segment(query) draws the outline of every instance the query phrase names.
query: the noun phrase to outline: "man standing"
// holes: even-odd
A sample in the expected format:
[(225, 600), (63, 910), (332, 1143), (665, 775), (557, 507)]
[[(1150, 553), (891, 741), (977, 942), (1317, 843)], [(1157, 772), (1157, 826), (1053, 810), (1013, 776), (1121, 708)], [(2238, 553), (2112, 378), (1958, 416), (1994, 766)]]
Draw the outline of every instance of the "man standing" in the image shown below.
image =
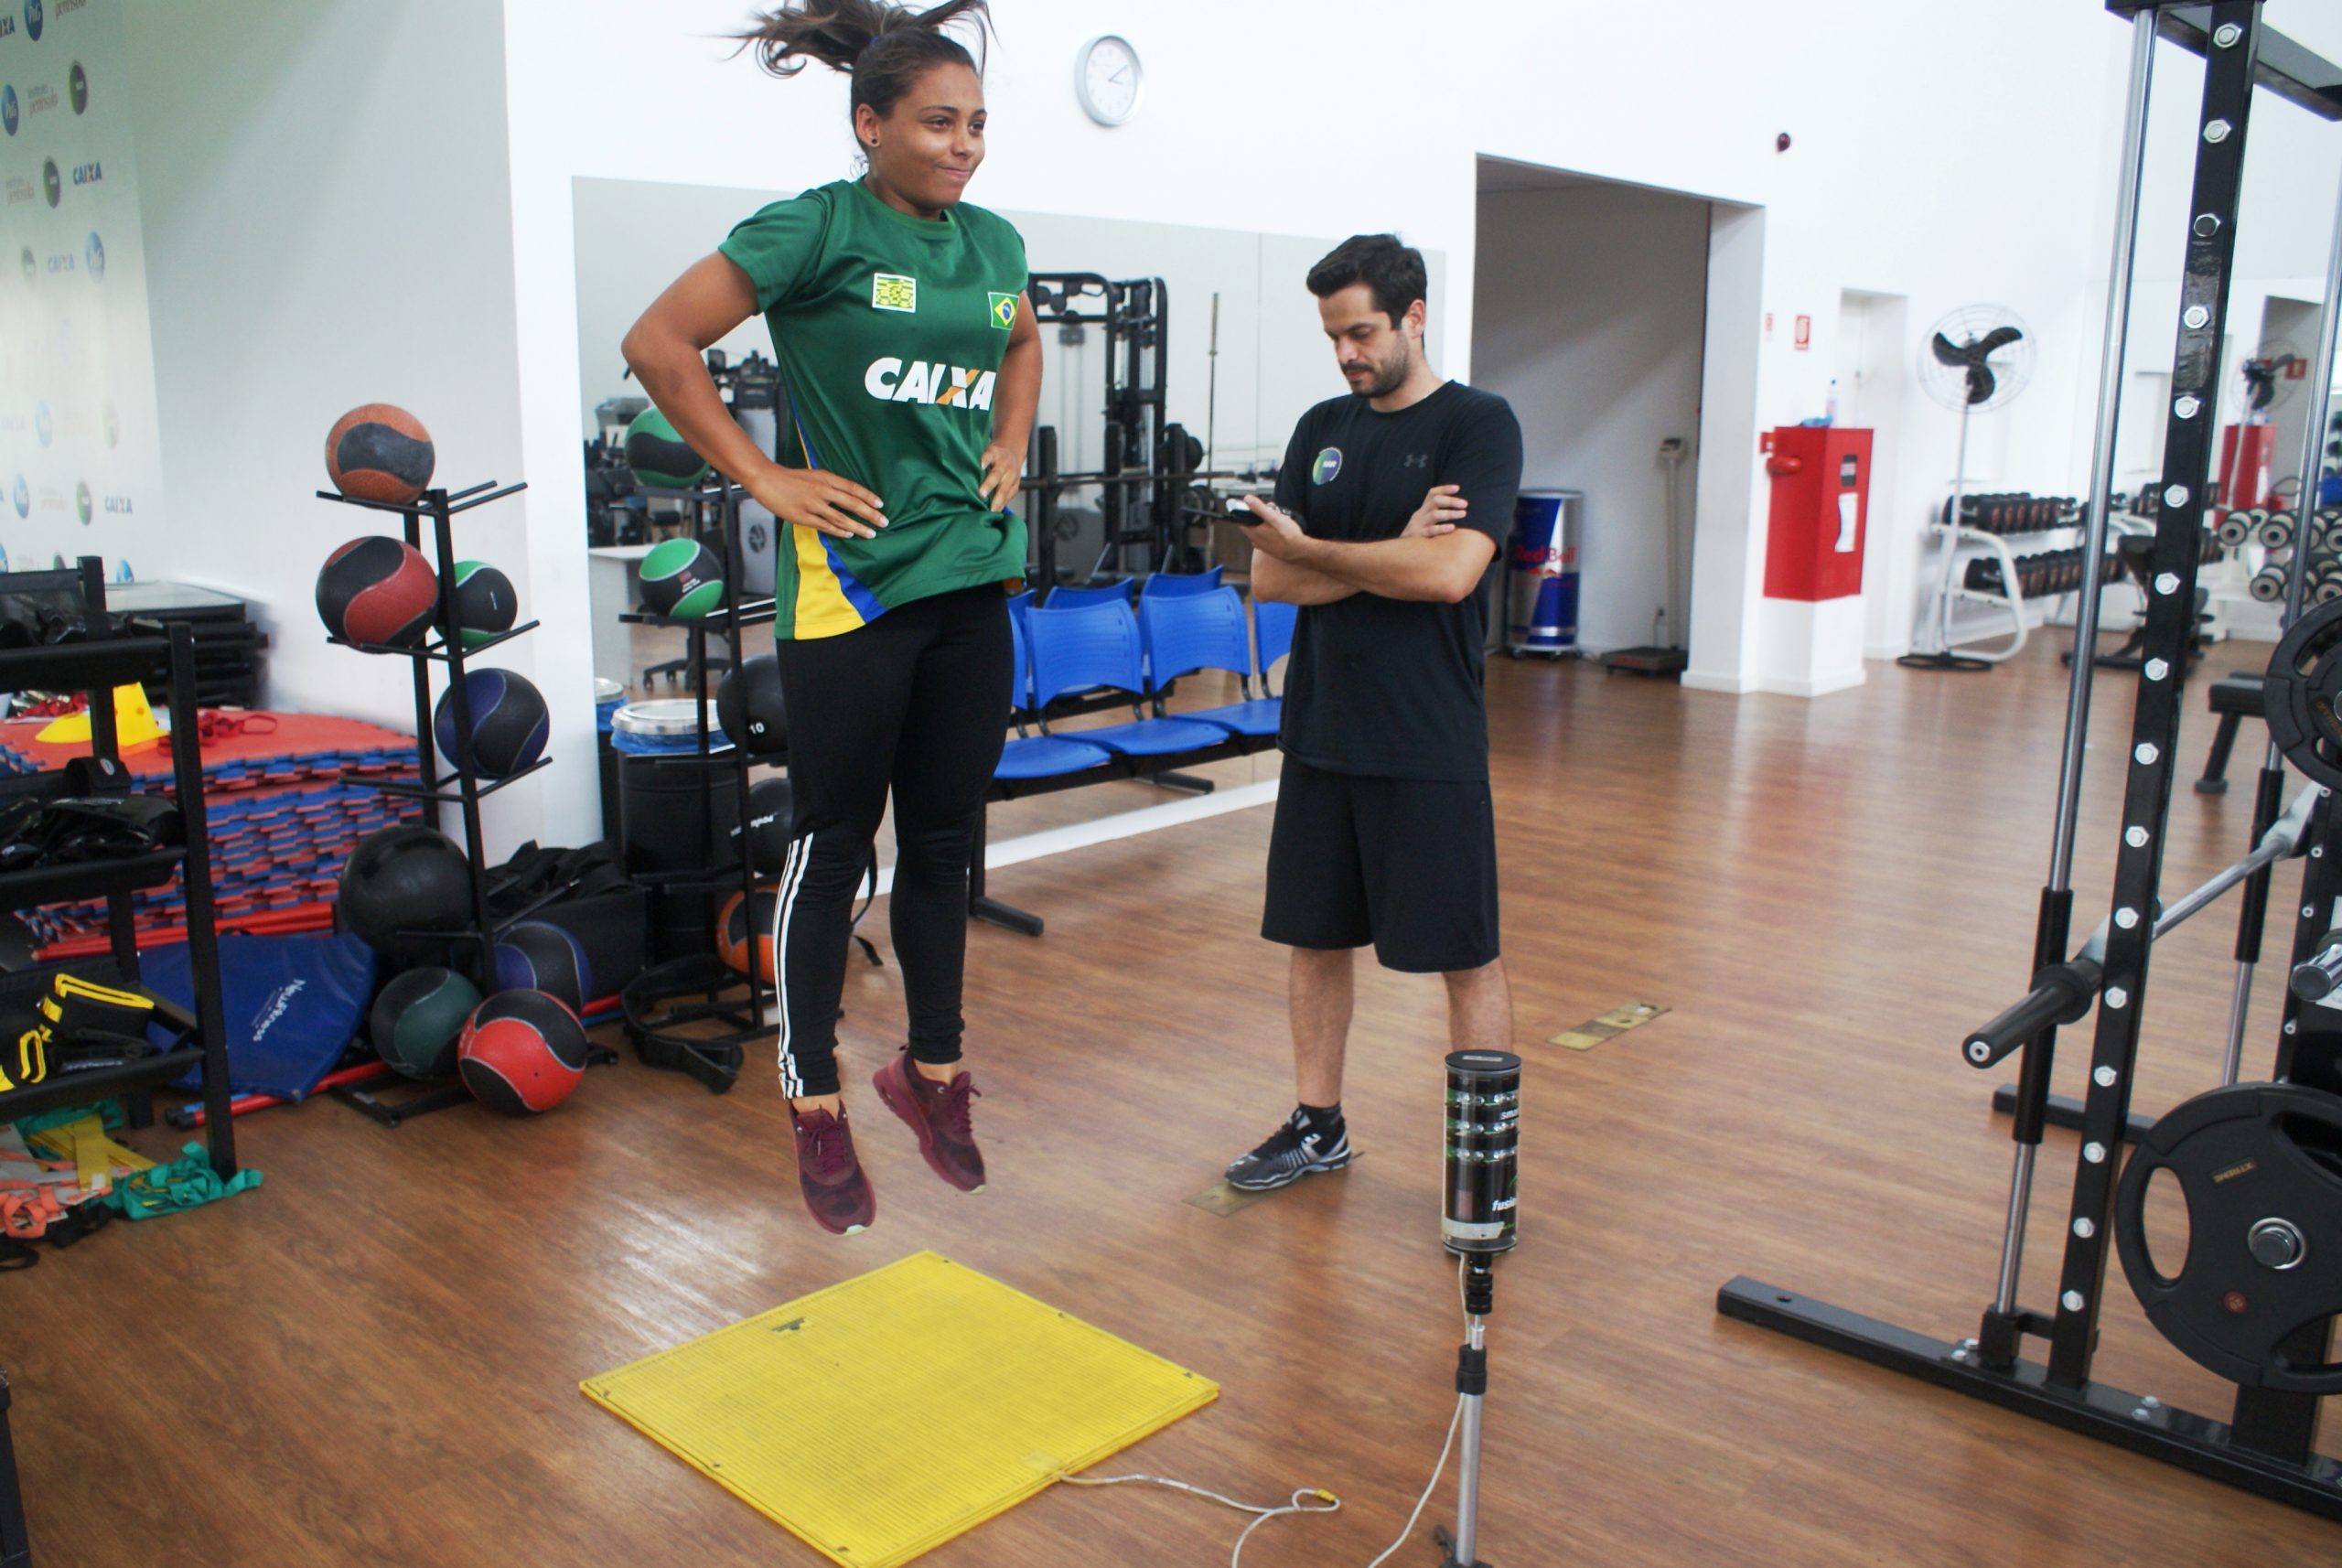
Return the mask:
[(1339, 1098), (1353, 993), (1353, 950), (1370, 942), (1384, 967), (1445, 978), (1453, 1048), (1509, 1048), (1512, 1009), (1499, 950), (1496, 859), (1482, 679), (1487, 614), (1480, 585), (1512, 518), (1522, 461), (1519, 424), (1504, 400), (1441, 378), (1423, 359), (1426, 276), (1421, 254), (1388, 234), (1348, 239), (1306, 277), (1350, 392), (1305, 413), (1289, 443), (1272, 508), (1251, 497), (1254, 595), (1301, 606), (1286, 682), (1280, 743), (1285, 757), (1268, 863), (1263, 937), (1292, 948), (1290, 993), (1298, 1104), (1284, 1125), (1226, 1169), (1231, 1186), (1259, 1191), (1347, 1165), (1352, 1157)]

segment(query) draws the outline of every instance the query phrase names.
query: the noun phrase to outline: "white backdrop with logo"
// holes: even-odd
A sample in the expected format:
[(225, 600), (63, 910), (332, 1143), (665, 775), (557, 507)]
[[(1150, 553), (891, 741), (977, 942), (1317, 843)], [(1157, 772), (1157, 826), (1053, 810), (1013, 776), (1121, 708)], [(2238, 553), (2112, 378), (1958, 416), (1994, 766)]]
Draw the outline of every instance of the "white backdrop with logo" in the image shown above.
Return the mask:
[(0, 544), (10, 566), (24, 570), (91, 553), (150, 578), (169, 564), (154, 555), (164, 537), (155, 381), (120, 0), (0, 0)]

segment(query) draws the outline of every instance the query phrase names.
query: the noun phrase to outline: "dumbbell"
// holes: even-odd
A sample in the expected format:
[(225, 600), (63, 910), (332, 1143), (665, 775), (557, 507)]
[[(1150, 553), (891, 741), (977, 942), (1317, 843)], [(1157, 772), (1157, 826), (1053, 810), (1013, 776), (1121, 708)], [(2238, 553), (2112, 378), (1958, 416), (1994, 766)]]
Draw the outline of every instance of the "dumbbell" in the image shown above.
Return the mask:
[(2255, 523), (2255, 538), (2266, 549), (2279, 549), (2291, 545), (2295, 538), (2293, 513), (2282, 510), (2272, 511), (2256, 509), (2261, 514)]
[(2249, 596), (2255, 601), (2264, 603), (2276, 603), (2284, 599), (2286, 589), (2286, 575), (2277, 567), (2268, 566), (2254, 574), (2248, 585)]
[(2244, 545), (2251, 537), (2252, 532), (2241, 510), (2229, 510), (2222, 514), (2214, 530), (2214, 536), (2218, 544), (2227, 548), (2236, 548)]

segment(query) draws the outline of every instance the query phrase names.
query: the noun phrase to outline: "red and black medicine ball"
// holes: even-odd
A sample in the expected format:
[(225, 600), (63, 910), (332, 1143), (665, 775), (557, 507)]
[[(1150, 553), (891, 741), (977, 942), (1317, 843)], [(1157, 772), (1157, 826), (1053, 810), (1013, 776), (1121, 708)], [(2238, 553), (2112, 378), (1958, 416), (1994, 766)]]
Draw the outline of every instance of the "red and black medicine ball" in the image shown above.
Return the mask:
[(532, 989), (501, 992), (479, 1004), (467, 1023), (458, 1044), (458, 1070), (462, 1082), (482, 1104), (510, 1116), (540, 1113), (558, 1106), (575, 1089), (586, 1066), (588, 1047), (584, 1029), (574, 1013), (557, 998)]
[(429, 432), (410, 413), (389, 403), (371, 403), (351, 410), (334, 424), (326, 443), (327, 467), (335, 489), (345, 496), (401, 506), (413, 502), (429, 483), (436, 460)]
[(316, 603), (320, 617), (330, 635), (349, 642), (403, 648), (420, 647), (427, 635), (437, 606), (438, 585), (435, 574), (420, 552), (400, 541), (382, 536), (368, 536), (346, 543), (330, 555), (317, 578)]

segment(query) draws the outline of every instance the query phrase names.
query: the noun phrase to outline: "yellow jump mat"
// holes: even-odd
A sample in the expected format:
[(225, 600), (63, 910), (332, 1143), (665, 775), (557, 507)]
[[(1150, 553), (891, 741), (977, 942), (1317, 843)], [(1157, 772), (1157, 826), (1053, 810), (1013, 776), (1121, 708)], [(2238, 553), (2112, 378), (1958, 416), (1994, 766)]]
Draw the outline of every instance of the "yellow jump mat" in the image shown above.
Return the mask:
[(894, 1568), (1037, 1494), (1060, 1472), (1078, 1472), (1217, 1398), (1218, 1385), (932, 1251), (924, 1251), (581, 1383), (585, 1394), (846, 1568)]

